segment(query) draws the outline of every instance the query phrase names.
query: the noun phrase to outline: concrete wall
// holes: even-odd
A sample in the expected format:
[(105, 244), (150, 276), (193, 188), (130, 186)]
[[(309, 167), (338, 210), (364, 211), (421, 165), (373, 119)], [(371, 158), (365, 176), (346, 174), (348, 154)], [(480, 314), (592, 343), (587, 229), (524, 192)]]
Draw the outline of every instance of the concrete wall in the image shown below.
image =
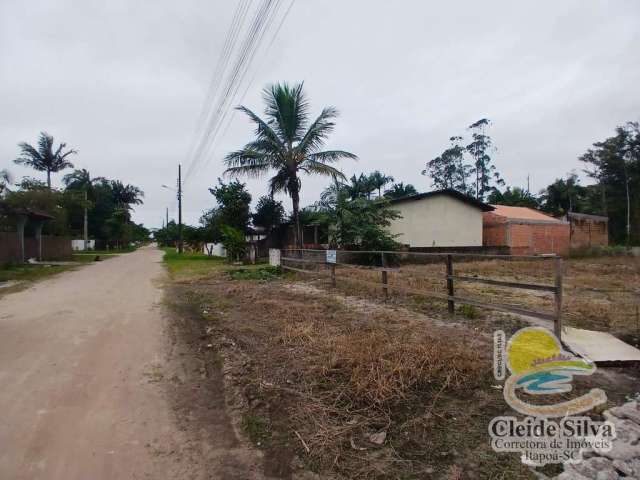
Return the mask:
[(393, 234), (400, 234), (395, 240), (411, 247), (482, 246), (482, 211), (458, 199), (445, 195), (437, 195), (425, 198), (391, 204), (392, 209), (398, 211), (402, 217), (393, 221), (388, 229)]
[(203, 253), (210, 256), (216, 256), (225, 257), (227, 256), (225, 248), (222, 244), (214, 243), (206, 243), (203, 247)]
[[(83, 251), (84, 249), (84, 240), (73, 239), (72, 241), (71, 239), (71, 246), (74, 251)], [(88, 249), (91, 250), (95, 250), (95, 240), (88, 240)]]

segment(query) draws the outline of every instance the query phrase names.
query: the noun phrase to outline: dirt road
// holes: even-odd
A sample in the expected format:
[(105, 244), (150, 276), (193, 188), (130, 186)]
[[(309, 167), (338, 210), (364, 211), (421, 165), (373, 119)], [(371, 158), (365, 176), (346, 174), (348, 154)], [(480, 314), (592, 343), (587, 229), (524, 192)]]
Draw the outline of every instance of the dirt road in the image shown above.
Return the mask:
[[(221, 378), (218, 374), (203, 380), (180, 347), (168, 341), (161, 286), (164, 275), (160, 251), (146, 247), (133, 253), (86, 266), (37, 284), (27, 290), (0, 298), (0, 479), (170, 479), (239, 478), (261, 478), (259, 457), (241, 445), (226, 414)], [(191, 402), (190, 396), (201, 400)]]

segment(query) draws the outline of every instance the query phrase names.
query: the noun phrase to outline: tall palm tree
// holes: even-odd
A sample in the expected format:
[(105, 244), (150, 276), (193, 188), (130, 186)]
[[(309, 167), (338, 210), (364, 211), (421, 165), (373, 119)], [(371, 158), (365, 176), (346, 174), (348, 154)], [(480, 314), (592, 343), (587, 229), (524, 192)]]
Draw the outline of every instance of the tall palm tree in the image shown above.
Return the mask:
[(47, 186), (51, 190), (51, 172), (55, 173), (67, 168), (73, 168), (73, 164), (66, 158), (78, 152), (72, 149), (64, 151), (67, 143), (60, 143), (57, 148), (54, 148), (54, 137), (42, 131), (40, 135), (37, 148), (25, 142), (19, 143), (18, 145), (21, 151), (20, 157), (13, 161), (17, 164), (21, 164), (29, 166), (38, 171), (47, 171)]
[(291, 86), (286, 83), (267, 86), (263, 91), (263, 98), (266, 104), (264, 120), (247, 108), (241, 105), (238, 109), (246, 114), (256, 126), (255, 139), (247, 144), (240, 150), (229, 153), (225, 158), (227, 169), (225, 173), (229, 175), (246, 175), (252, 177), (258, 177), (272, 170), (276, 173), (269, 181), (270, 194), (282, 191), (288, 194), (292, 201), (293, 218), (295, 225), (296, 244), (302, 244), (299, 214), (299, 207), (301, 184), (301, 173), (329, 176), (335, 179), (345, 179), (344, 175), (331, 164), (345, 158), (356, 159), (356, 155), (342, 150), (320, 151), (335, 125), (333, 119), (339, 114), (334, 107), (326, 107), (313, 122), (309, 122), (309, 103), (303, 91), (303, 83)]
[(93, 189), (94, 185), (105, 180), (104, 177), (98, 177), (92, 178), (89, 172), (85, 169), (78, 169), (63, 177), (63, 181), (68, 189), (82, 191), (84, 195), (84, 220), (83, 222), (84, 250), (88, 250), (88, 220), (89, 194)]
[(377, 189), (379, 198), (382, 196), (381, 193), (383, 187), (390, 183), (394, 182), (394, 178), (392, 176), (388, 176), (377, 170), (369, 175), (369, 179), (372, 187)]
[(130, 220), (130, 216), (129, 212), (133, 205), (139, 205), (143, 203), (144, 192), (139, 188), (129, 184), (124, 184), (118, 180), (113, 180), (110, 182), (111, 190), (113, 195), (114, 201), (118, 207), (124, 214), (126, 221)]

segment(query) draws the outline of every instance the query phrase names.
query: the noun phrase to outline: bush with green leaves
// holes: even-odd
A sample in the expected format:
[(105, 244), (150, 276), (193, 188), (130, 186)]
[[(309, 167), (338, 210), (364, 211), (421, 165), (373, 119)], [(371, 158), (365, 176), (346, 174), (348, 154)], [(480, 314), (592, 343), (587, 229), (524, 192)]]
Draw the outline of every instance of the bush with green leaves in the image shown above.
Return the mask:
[(247, 246), (243, 232), (235, 228), (228, 225), (221, 225), (221, 241), (227, 252), (227, 256), (230, 261), (239, 261), (246, 251)]

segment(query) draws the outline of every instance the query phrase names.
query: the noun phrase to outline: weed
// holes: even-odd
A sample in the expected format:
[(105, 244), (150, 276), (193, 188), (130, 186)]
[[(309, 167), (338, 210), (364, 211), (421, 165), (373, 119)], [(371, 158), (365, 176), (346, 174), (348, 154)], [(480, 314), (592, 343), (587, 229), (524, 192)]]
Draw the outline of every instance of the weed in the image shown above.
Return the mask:
[(266, 266), (262, 266), (257, 268), (247, 269), (242, 268), (229, 271), (230, 277), (234, 280), (246, 280), (269, 281), (278, 278), (280, 275), (281, 271), (279, 267)]
[(464, 304), (460, 306), (460, 312), (465, 318), (470, 319), (474, 319), (478, 317), (478, 312), (476, 308), (472, 305), (466, 304)]
[(250, 440), (255, 444), (262, 443), (270, 437), (270, 433), (268, 429), (268, 422), (263, 418), (254, 414), (249, 413), (244, 415), (243, 422), (243, 428)]

